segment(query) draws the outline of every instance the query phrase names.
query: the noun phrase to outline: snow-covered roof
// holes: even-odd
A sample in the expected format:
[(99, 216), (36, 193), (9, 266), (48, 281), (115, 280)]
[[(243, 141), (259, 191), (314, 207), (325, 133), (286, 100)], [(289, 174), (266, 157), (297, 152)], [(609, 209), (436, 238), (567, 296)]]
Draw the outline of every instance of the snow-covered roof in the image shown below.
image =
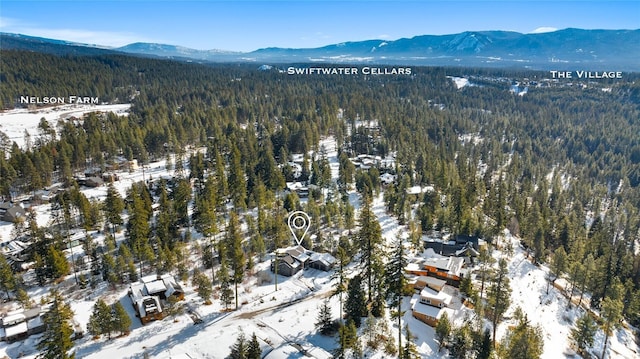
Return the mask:
[(434, 277), (428, 276), (421, 276), (417, 278), (417, 281), (424, 283), (428, 286), (430, 286), (443, 287), (446, 283), (446, 281)]
[(392, 183), (396, 180), (396, 176), (389, 173), (385, 173), (380, 176), (380, 179), (382, 183), (388, 184)]
[(420, 291), (420, 296), (422, 299), (426, 299), (437, 300), (447, 304), (448, 306), (451, 302), (452, 298), (452, 296), (448, 294), (443, 291), (437, 291), (432, 289), (428, 287), (426, 287)]
[(163, 276), (162, 280), (166, 288), (165, 295), (165, 297), (170, 297), (173, 293), (178, 292), (183, 292), (182, 287), (176, 282), (172, 276)]
[(26, 322), (21, 322), (19, 324), (3, 328), (5, 329), (5, 335), (7, 338), (22, 334), (28, 332), (28, 327)]
[(161, 280), (156, 280), (156, 281), (145, 283), (145, 285), (147, 293), (151, 295), (159, 293), (164, 293), (167, 289), (164, 282)]
[(442, 314), (444, 308), (435, 307), (433, 306), (421, 303), (418, 296), (414, 296), (411, 300), (412, 306), (412, 311), (421, 314), (425, 315), (429, 317), (438, 319)]
[(142, 299), (136, 302), (138, 311), (142, 317), (147, 316), (147, 310), (152, 313), (155, 312), (162, 312), (162, 308), (160, 304), (159, 298), (156, 296), (147, 296), (140, 298)]
[(10, 314), (2, 318), (2, 325), (5, 326), (10, 326), (17, 323), (24, 322), (26, 318), (24, 314), (21, 312), (18, 313)]
[(43, 318), (40, 316), (38, 316), (29, 320), (28, 319), (27, 325), (28, 329), (32, 329), (40, 327), (44, 325), (45, 325)]
[(442, 258), (426, 258), (424, 262), (423, 262), (425, 266), (429, 266), (434, 267), (440, 270), (449, 272), (454, 274), (459, 273), (464, 263), (464, 258), (452, 257), (446, 257)]
[(299, 245), (291, 247), (289, 247), (284, 249), (284, 253), (285, 252), (289, 254), (298, 261), (305, 263), (310, 257), (306, 252), (306, 250), (303, 246)]
[(336, 263), (336, 258), (331, 255), (332, 254), (326, 253), (321, 253), (313, 252), (310, 257), (310, 261), (315, 262), (321, 262), (327, 266), (331, 266)]
[(406, 193), (408, 194), (415, 195), (422, 193), (432, 192), (436, 189), (432, 186), (427, 186), (423, 187), (417, 186), (413, 186), (406, 189)]

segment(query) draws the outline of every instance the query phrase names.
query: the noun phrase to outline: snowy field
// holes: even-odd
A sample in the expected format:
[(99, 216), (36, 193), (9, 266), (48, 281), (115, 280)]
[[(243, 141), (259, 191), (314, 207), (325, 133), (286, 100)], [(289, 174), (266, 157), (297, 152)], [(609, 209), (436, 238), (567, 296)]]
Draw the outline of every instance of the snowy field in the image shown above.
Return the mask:
[(132, 104), (115, 104), (113, 105), (64, 105), (43, 109), (34, 110), (22, 109), (17, 109), (4, 112), (0, 112), (0, 131), (6, 134), (10, 140), (17, 143), (19, 147), (24, 147), (25, 143), (25, 130), (34, 138), (38, 135), (38, 125), (43, 117), (54, 128), (59, 120), (65, 120), (71, 117), (81, 118), (85, 114), (91, 112), (113, 112), (118, 115), (126, 115)]
[(460, 89), (470, 85), (470, 83), (468, 79), (463, 77), (447, 76), (447, 78), (451, 79), (454, 83), (457, 89)]

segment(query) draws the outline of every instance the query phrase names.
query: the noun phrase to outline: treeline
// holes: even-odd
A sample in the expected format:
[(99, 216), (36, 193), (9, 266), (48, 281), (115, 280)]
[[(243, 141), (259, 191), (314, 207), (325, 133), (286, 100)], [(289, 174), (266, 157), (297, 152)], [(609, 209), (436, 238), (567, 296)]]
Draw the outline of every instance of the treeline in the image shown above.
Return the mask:
[[(340, 149), (341, 184), (352, 183), (367, 196), (380, 189), (379, 175), (385, 170), (398, 176), (396, 184), (386, 188), (387, 208), (412, 228), (412, 237), (419, 246), (419, 233), (440, 228), (459, 234), (477, 234), (491, 239), (505, 227), (521, 237), (537, 262), (547, 262), (560, 247), (567, 253), (571, 263), (564, 276), (582, 270), (577, 266), (591, 256), (596, 263), (589, 284), (594, 307), (610, 294), (612, 279), (624, 284), (624, 311), (630, 320), (638, 325), (637, 300), (640, 288), (640, 260), (637, 254), (640, 199), (640, 112), (638, 84), (625, 80), (606, 84), (610, 89), (565, 86), (561, 88), (531, 88), (524, 97), (509, 93), (510, 80), (458, 90), (446, 75), (459, 74), (460, 69), (416, 68), (412, 76), (291, 76), (273, 71), (260, 71), (249, 65), (202, 65), (122, 56), (60, 57), (17, 51), (2, 51), (2, 107), (11, 107), (18, 96), (33, 92), (57, 95), (59, 89), (134, 104), (128, 116), (89, 114), (82, 119), (52, 126), (42, 122), (37, 134), (30, 134), (27, 149), (3, 141), (0, 151), (0, 192), (5, 198), (16, 192), (30, 192), (59, 179), (71, 185), (73, 174), (89, 166), (102, 167), (121, 156), (144, 164), (156, 158), (186, 158), (185, 147), (207, 147), (207, 158), (202, 158), (204, 172), (215, 174), (216, 186), (225, 190), (215, 198), (232, 201), (236, 208), (275, 208), (274, 201), (269, 201), (291, 176), (284, 170), (276, 170), (293, 154), (316, 150), (321, 136), (334, 135)], [(397, 165), (390, 169), (353, 170), (345, 156), (364, 153), (384, 155), (395, 152)], [(322, 185), (326, 163), (320, 155), (305, 158), (305, 176)], [(490, 77), (534, 78), (540, 73), (481, 70), (473, 74)], [(270, 246), (280, 244), (279, 230), (257, 222), (259, 234), (268, 233)], [(435, 190), (412, 197), (406, 195), (407, 187), (432, 185)], [(350, 210), (342, 201), (326, 213), (341, 213), (343, 222)], [(379, 130), (357, 126), (358, 121), (377, 121)], [(208, 179), (195, 169), (201, 185)], [(289, 198), (288, 208), (295, 207), (295, 198)], [(415, 217), (412, 205), (419, 204)]]

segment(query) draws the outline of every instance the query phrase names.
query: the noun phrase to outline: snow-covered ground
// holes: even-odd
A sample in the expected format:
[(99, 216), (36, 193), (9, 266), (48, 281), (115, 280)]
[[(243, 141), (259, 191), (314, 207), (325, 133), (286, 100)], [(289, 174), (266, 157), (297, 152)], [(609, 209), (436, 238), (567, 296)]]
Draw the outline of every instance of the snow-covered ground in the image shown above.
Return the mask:
[(447, 76), (447, 78), (451, 79), (454, 83), (457, 89), (460, 89), (470, 85), (470, 83), (468, 79), (463, 77)]
[(0, 131), (6, 134), (10, 140), (17, 143), (19, 147), (24, 147), (25, 143), (25, 131), (27, 131), (34, 140), (38, 133), (38, 125), (43, 117), (45, 118), (49, 125), (54, 128), (59, 120), (64, 120), (73, 117), (81, 118), (85, 114), (91, 112), (113, 112), (119, 115), (127, 115), (132, 104), (96, 105), (68, 105), (70, 104), (43, 109), (34, 110), (22, 109), (16, 109), (4, 112), (0, 112)]
[[(335, 338), (316, 334), (315, 324), (318, 311), (324, 300), (328, 297), (334, 318), (339, 317), (339, 298), (330, 296), (333, 284), (328, 273), (316, 270), (306, 270), (290, 278), (279, 276), (277, 292), (272, 272), (268, 270), (269, 261), (256, 264), (256, 276), (247, 278), (239, 287), (240, 309), (226, 313), (216, 297), (211, 305), (205, 305), (188, 283), (182, 283), (187, 292), (183, 305), (198, 313), (204, 322), (196, 325), (187, 313), (144, 325), (134, 316), (125, 286), (114, 290), (101, 283), (95, 290), (86, 289), (74, 292), (69, 301), (75, 315), (74, 319), (85, 329), (95, 302), (100, 297), (111, 303), (119, 300), (129, 312), (133, 322), (130, 335), (110, 340), (92, 338), (89, 334), (76, 342), (74, 348), (78, 358), (112, 359), (117, 358), (197, 358), (225, 358), (241, 330), (248, 339), (255, 332), (265, 354), (270, 353), (269, 358), (303, 358), (298, 348), (303, 347), (314, 358), (331, 358), (330, 352), (339, 345)], [(516, 306), (520, 306), (533, 324), (542, 326), (545, 342), (543, 358), (558, 358), (572, 355), (567, 336), (574, 322), (581, 314), (581, 309), (566, 310), (566, 299), (553, 286), (546, 295), (545, 268), (535, 266), (526, 260), (517, 239), (506, 233), (504, 239), (512, 242), (515, 250), (512, 256), (507, 257), (512, 290), (512, 306), (506, 317), (511, 317)], [(404, 298), (402, 325), (408, 324), (422, 358), (447, 358), (447, 350), (438, 352), (438, 346), (434, 339), (434, 329), (412, 317), (410, 309), (410, 298)], [(372, 208), (381, 226), (383, 237), (389, 244), (398, 237), (407, 237), (407, 229), (386, 212), (382, 194), (374, 197)], [(132, 183), (144, 179), (172, 176), (172, 172), (166, 170), (164, 161), (158, 161), (136, 171), (121, 173), (116, 187), (122, 195)], [(629, 331), (619, 330), (610, 340), (610, 358), (637, 358), (640, 351)], [(35, 358), (39, 336), (33, 336), (26, 340), (10, 344), (0, 342), (0, 356)], [(334, 139), (328, 138), (321, 141), (330, 164), (333, 179), (337, 178), (337, 152)], [(39, 224), (46, 227), (50, 222), (49, 205), (36, 206)], [(93, 189), (82, 189), (87, 197), (102, 200), (106, 194), (106, 186)], [(452, 311), (452, 321), (459, 326), (470, 309)], [(502, 338), (515, 322), (508, 319), (498, 327), (498, 339)], [(0, 236), (4, 241), (10, 239), (12, 225), (0, 223)], [(602, 350), (604, 338), (601, 330), (597, 336), (593, 352), (597, 353)], [(360, 207), (360, 197), (354, 192), (349, 192), (349, 198), (357, 211)], [(373, 353), (367, 350), (368, 358), (381, 359), (386, 356), (380, 351)], [(390, 320), (388, 324), (394, 339), (397, 334), (396, 322)], [(47, 293), (45, 289), (33, 289), (30, 293), (39, 296)], [(454, 309), (463, 308), (458, 301), (454, 301)], [(262, 283), (256, 282), (258, 277), (268, 279)], [(355, 263), (349, 270), (357, 270)], [(496, 251), (496, 256), (505, 255)]]
[[(584, 310), (574, 305), (570, 310), (567, 305), (568, 300), (560, 291), (552, 286), (549, 287), (549, 294), (547, 294), (547, 283), (546, 276), (549, 268), (543, 266), (538, 267), (525, 257), (525, 252), (519, 245), (519, 240), (505, 231), (505, 240), (510, 242), (515, 249), (513, 255), (505, 258), (508, 262), (510, 284), (512, 291), (510, 308), (504, 316), (508, 318), (512, 317), (516, 308), (520, 307), (526, 315), (532, 325), (539, 325), (542, 329), (544, 340), (544, 351), (541, 358), (548, 359), (567, 357), (571, 357), (576, 354), (570, 347), (569, 334), (576, 320), (584, 314)], [(640, 347), (634, 341), (633, 334), (627, 330), (617, 330), (610, 339), (607, 358), (634, 359), (640, 356)], [(601, 355), (604, 342), (603, 330), (599, 330), (591, 352), (595, 355)], [(500, 339), (506, 335), (510, 327), (517, 324), (515, 319), (505, 321), (499, 325), (496, 336)], [(497, 257), (504, 255), (504, 253), (494, 252)]]

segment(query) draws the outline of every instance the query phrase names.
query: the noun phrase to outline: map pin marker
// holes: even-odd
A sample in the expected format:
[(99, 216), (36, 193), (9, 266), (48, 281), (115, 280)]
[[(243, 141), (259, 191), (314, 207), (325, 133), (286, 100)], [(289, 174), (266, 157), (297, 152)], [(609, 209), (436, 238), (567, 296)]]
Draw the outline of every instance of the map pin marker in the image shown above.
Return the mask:
[[(291, 232), (298, 245), (302, 245), (301, 244), (308, 231), (310, 227), (310, 218), (306, 212), (302, 211), (295, 211), (289, 214), (288, 221), (288, 225)], [(297, 232), (304, 229), (303, 233), (299, 238)]]

